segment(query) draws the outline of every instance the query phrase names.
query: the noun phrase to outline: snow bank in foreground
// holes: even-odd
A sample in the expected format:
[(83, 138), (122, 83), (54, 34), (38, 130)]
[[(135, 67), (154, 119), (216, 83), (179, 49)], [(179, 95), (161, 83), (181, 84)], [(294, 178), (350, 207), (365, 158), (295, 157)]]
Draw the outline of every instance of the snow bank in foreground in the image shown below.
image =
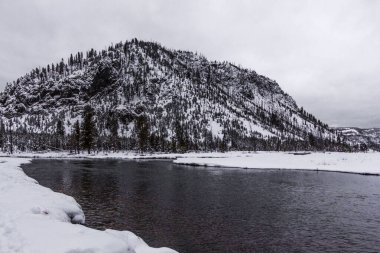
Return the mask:
[(178, 158), (173, 162), (179, 164), (198, 165), (224, 167), (243, 168), (272, 169), (294, 169), (315, 170), (319, 170), (345, 172), (363, 174), (369, 174), (380, 175), (380, 153), (313, 153), (304, 155), (281, 152), (260, 152), (256, 153), (230, 153), (228, 157), (214, 157), (204, 158), (200, 157)]
[(84, 215), (80, 207), (73, 198), (53, 191), (40, 185), (34, 180), (26, 176), (18, 165), (29, 162), (29, 159), (0, 158), (0, 253), (7, 253), (128, 253), (172, 253), (176, 251), (166, 248), (157, 249), (149, 247), (143, 240), (131, 232), (110, 230), (103, 231), (92, 229), (76, 223), (84, 223)]

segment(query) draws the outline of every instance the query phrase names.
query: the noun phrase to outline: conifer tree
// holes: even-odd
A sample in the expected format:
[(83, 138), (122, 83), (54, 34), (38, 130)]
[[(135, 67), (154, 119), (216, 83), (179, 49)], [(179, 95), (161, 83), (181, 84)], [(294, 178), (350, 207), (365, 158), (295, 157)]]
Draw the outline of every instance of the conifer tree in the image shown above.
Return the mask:
[(4, 151), (4, 147), (6, 135), (5, 126), (2, 120), (1, 119), (0, 126), (0, 147), (2, 151)]
[(74, 124), (73, 129), (72, 127), (71, 140), (72, 148), (74, 149), (75, 153), (79, 154), (80, 150), (80, 146), (81, 134), (79, 121), (77, 120)]
[(64, 137), (65, 132), (62, 120), (59, 119), (57, 122), (56, 129), (56, 144), (57, 148), (62, 149), (63, 149)]
[(119, 127), (118, 120), (114, 115), (110, 120), (109, 124), (110, 134), (110, 139), (111, 145), (113, 149), (114, 152), (119, 149), (119, 142), (118, 129)]
[(137, 118), (136, 127), (138, 138), (139, 150), (143, 152), (144, 152), (147, 150), (147, 146), (149, 139), (149, 127), (147, 117), (146, 115), (141, 115)]
[(89, 105), (84, 108), (83, 116), (83, 120), (81, 132), (81, 143), (83, 148), (88, 151), (88, 154), (90, 154), (91, 150), (92, 149), (95, 142), (95, 133), (96, 135), (95, 123), (93, 117), (94, 113), (92, 108)]
[(13, 154), (13, 132), (12, 130), (13, 126), (13, 122), (11, 118), (9, 121), (9, 150), (10, 154)]

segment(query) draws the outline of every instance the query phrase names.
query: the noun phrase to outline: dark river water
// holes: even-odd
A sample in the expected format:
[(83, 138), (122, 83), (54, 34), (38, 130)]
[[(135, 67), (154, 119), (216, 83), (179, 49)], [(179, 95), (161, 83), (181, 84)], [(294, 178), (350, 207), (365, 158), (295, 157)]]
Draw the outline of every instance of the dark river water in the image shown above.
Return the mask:
[(30, 164), (23, 166), (25, 173), (38, 180), (40, 184), (72, 196), (79, 202), (85, 213), (87, 226), (99, 229), (109, 228), (121, 230), (129, 230), (140, 236), (150, 245), (155, 247), (166, 246), (183, 253), (236, 252), (380, 252), (380, 177), (355, 175), (338, 173), (279, 170), (260, 170), (224, 169), (182, 166), (173, 164), (169, 161), (83, 160), (35, 160)]

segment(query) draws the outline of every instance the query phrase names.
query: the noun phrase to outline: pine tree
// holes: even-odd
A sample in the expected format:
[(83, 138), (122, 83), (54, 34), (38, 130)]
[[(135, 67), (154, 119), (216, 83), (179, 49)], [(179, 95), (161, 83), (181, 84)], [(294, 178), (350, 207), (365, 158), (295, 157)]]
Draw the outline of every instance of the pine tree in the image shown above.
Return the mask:
[(146, 115), (141, 115), (137, 118), (136, 127), (138, 138), (139, 150), (143, 152), (145, 152), (147, 149), (149, 138), (149, 126), (148, 122), (147, 117)]
[(72, 67), (74, 63), (73, 55), (71, 53), (69, 60), (69, 66)]
[[(63, 74), (65, 69), (65, 65), (63, 59), (62, 59), (59, 66), (59, 74), (63, 75), (61, 74)], [(57, 68), (58, 70), (58, 67)]]
[(57, 121), (56, 130), (56, 147), (60, 149), (63, 149), (64, 138), (65, 130), (63, 124), (64, 123), (60, 120)]
[(111, 147), (112, 146), (114, 152), (119, 149), (120, 144), (118, 143), (120, 142), (119, 140), (118, 131), (119, 127), (118, 120), (114, 115), (109, 122), (110, 136)]
[(81, 134), (79, 121), (77, 120), (74, 124), (72, 131), (72, 144), (75, 151), (75, 153), (79, 154), (80, 150), (80, 146)]
[(4, 148), (6, 136), (5, 126), (2, 120), (1, 119), (0, 126), (0, 147), (3, 152), (4, 150)]
[(81, 141), (82, 147), (88, 151), (88, 154), (90, 154), (91, 150), (92, 149), (95, 142), (95, 137), (96, 133), (95, 124), (93, 117), (93, 110), (90, 106), (86, 106), (84, 109), (83, 116), (83, 120), (81, 132)]
[(9, 121), (9, 150), (10, 154), (13, 154), (13, 132), (12, 127), (13, 129), (13, 122), (11, 118)]

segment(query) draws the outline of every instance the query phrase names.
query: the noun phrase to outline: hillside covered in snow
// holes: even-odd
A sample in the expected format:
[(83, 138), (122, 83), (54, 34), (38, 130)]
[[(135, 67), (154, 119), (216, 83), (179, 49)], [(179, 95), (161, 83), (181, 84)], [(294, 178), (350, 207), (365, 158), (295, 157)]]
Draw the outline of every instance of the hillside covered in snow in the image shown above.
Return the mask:
[(83, 142), (88, 150), (132, 150), (182, 152), (192, 150), (304, 150), (343, 150), (349, 148), (341, 142), (339, 136), (324, 123), (298, 106), (291, 96), (285, 93), (276, 82), (251, 70), (226, 62), (213, 62), (196, 53), (168, 49), (156, 43), (133, 40), (110, 45), (107, 50), (97, 51), (92, 49), (84, 53), (80, 52), (59, 63), (37, 68), (8, 85), (0, 95), (0, 145), (3, 150), (37, 151), (51, 149), (78, 150), (83, 149)]
[(337, 132), (343, 137), (344, 141), (348, 143), (352, 146), (356, 146), (358, 150), (359, 149), (365, 150), (367, 149), (371, 149), (375, 150), (380, 151), (380, 128), (370, 128), (364, 129), (366, 128), (344, 127), (339, 127), (341, 128), (336, 128)]

